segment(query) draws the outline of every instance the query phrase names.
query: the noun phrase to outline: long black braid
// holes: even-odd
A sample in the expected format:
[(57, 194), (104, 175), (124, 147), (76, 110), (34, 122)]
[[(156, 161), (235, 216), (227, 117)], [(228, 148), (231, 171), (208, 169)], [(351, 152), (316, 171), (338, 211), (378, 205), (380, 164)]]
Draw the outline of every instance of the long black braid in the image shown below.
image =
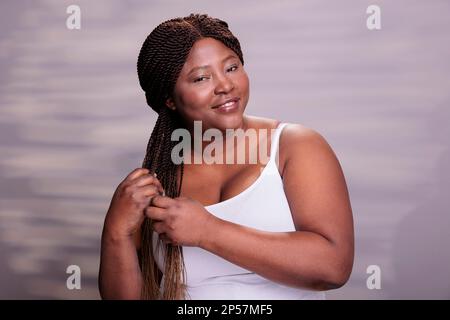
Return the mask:
[[(167, 99), (174, 97), (175, 84), (190, 51), (195, 42), (202, 38), (210, 37), (222, 42), (237, 54), (243, 65), (244, 61), (239, 41), (230, 31), (225, 21), (202, 14), (192, 14), (186, 17), (170, 19), (158, 25), (148, 36), (144, 42), (140, 51), (137, 63), (139, 82), (145, 93), (147, 104), (158, 113), (158, 118), (150, 137), (142, 167), (147, 168), (152, 172), (156, 172), (167, 196), (174, 198), (180, 196), (183, 174), (183, 164), (174, 164), (171, 158), (171, 152), (177, 141), (171, 141), (171, 135), (174, 130), (183, 126), (178, 113), (168, 108)], [(159, 290), (161, 273), (158, 268), (153, 253), (153, 232), (150, 219), (145, 219), (142, 228), (140, 263), (144, 281), (142, 295), (146, 299), (185, 299), (185, 283), (184, 267), (181, 247), (168, 244), (165, 249), (165, 257), (164, 284), (163, 295)]]

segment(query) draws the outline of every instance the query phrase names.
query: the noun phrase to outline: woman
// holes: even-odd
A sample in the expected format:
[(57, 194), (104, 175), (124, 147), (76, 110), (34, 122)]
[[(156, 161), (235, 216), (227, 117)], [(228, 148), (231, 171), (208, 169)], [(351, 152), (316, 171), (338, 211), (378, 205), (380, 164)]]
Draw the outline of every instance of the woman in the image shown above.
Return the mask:
[[(352, 212), (344, 176), (335, 154), (322, 136), (313, 130), (298, 124), (281, 123), (277, 120), (255, 117), (243, 114), (249, 98), (249, 80), (244, 68), (244, 61), (239, 42), (230, 31), (226, 22), (206, 15), (192, 14), (187, 17), (168, 20), (160, 24), (146, 39), (139, 54), (137, 67), (140, 84), (145, 92), (147, 102), (159, 115), (148, 144), (143, 166), (131, 172), (118, 186), (106, 216), (103, 233), (99, 285), (102, 298), (129, 299), (325, 299), (323, 291), (341, 287), (349, 278), (353, 264), (354, 246)], [(230, 147), (228, 142), (236, 140), (229, 132), (240, 129), (259, 133), (258, 148), (266, 144), (270, 151), (268, 160), (255, 163), (210, 163), (190, 161), (213, 145), (217, 146), (214, 156), (227, 156), (242, 147), (242, 139)], [(195, 121), (201, 121), (202, 134), (211, 128), (224, 135), (226, 145), (218, 145), (221, 139), (202, 140), (200, 149), (182, 151), (183, 164), (175, 163), (172, 151), (180, 141), (170, 138), (176, 130), (186, 130), (195, 138)], [(244, 146), (246, 159), (255, 146)], [(267, 139), (261, 139), (268, 130)]]

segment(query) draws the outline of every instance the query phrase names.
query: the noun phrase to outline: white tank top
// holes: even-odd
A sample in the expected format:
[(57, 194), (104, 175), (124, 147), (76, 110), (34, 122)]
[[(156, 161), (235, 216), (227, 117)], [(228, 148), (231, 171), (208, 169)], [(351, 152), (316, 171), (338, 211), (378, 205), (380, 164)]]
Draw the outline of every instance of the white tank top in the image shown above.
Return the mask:
[[(215, 299), (240, 299), (245, 300), (266, 299), (271, 300), (284, 299), (288, 300), (307, 299), (325, 299), (325, 292), (296, 288), (276, 283), (226, 260), (201, 248), (183, 246), (183, 254), (186, 274), (187, 298), (195, 300), (200, 299), (210, 300)], [(286, 232), (295, 231), (292, 216), (283, 187), (283, 183), (276, 163), (280, 134), (287, 123), (280, 123), (273, 134), (269, 160), (256, 181), (238, 195), (213, 205), (205, 206), (206, 211), (224, 220), (265, 231), (274, 232)], [(154, 244), (154, 252), (159, 269), (164, 273), (163, 258), (163, 249), (157, 250)], [(154, 231), (153, 236), (153, 244), (157, 242), (158, 236)], [(164, 276), (160, 287), (163, 288)]]

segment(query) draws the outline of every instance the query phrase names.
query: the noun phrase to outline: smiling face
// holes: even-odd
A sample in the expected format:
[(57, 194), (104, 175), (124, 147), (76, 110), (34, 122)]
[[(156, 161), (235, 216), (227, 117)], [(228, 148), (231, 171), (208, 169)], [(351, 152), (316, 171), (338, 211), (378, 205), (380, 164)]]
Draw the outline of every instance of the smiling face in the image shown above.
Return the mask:
[[(196, 41), (189, 54), (175, 85), (173, 98), (169, 98), (166, 103), (168, 107), (176, 110), (182, 117), (188, 130), (192, 128), (194, 120), (202, 120), (202, 129), (215, 128), (222, 130), (229, 128), (239, 128), (243, 126), (243, 114), (249, 98), (249, 80), (241, 62), (236, 53), (221, 42), (212, 38), (203, 38)], [(231, 99), (236, 103), (219, 106)]]

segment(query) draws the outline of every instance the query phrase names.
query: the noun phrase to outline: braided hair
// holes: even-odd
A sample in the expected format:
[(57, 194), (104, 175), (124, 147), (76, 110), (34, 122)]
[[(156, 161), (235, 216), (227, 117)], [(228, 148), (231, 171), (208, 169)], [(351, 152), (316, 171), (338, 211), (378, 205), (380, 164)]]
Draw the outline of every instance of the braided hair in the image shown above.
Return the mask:
[[(147, 104), (159, 115), (150, 137), (142, 167), (156, 173), (164, 189), (167, 196), (174, 198), (180, 196), (183, 174), (183, 164), (174, 164), (171, 160), (171, 152), (177, 141), (171, 141), (171, 135), (174, 130), (183, 126), (182, 120), (177, 112), (171, 109), (166, 105), (167, 99), (174, 97), (175, 84), (191, 49), (197, 40), (207, 37), (213, 38), (221, 42), (236, 53), (244, 65), (243, 56), (238, 39), (232, 34), (225, 21), (211, 17), (206, 14), (190, 14), (189, 16), (171, 19), (161, 23), (149, 34), (143, 44), (138, 57), (137, 70), (140, 85), (145, 93)], [(165, 254), (164, 287), (161, 294), (160, 285), (162, 275), (157, 266), (153, 252), (153, 233), (151, 219), (146, 218), (142, 226), (141, 248), (139, 255), (139, 259), (143, 277), (142, 298), (147, 299), (185, 299), (185, 271), (181, 246), (165, 244)], [(158, 240), (156, 245), (157, 251), (162, 242)]]

